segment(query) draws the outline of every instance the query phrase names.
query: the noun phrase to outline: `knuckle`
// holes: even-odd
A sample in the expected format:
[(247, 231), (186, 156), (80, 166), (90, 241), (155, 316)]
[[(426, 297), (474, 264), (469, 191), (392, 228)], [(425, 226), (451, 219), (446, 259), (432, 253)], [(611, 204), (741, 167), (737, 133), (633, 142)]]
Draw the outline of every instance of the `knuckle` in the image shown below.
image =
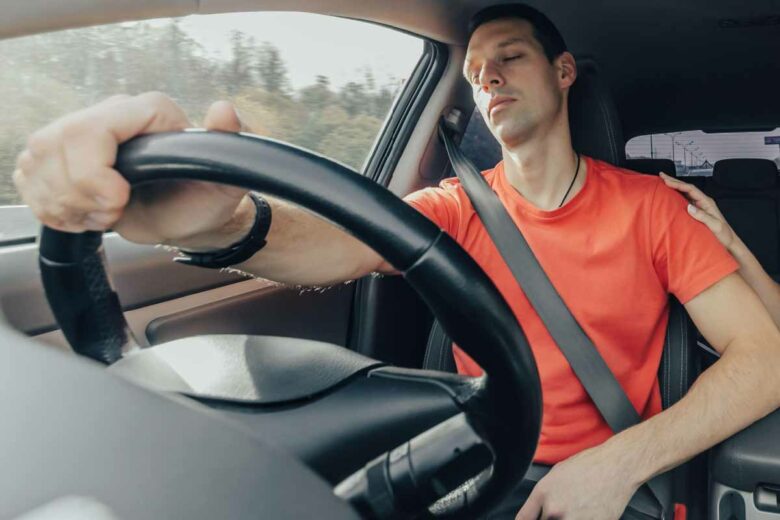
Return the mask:
[(25, 184), (25, 175), (22, 169), (18, 168), (12, 173), (12, 180), (15, 186), (18, 191), (22, 191)]
[(94, 125), (88, 121), (82, 118), (70, 118), (62, 124), (59, 130), (60, 141), (65, 145), (84, 138), (85, 134), (89, 133), (94, 129)]
[(118, 94), (107, 97), (102, 103), (113, 103), (123, 101), (127, 101), (125, 100), (131, 99), (131, 96), (126, 94)]
[(140, 95), (140, 99), (151, 109), (153, 118), (157, 123), (156, 127), (165, 128), (169, 130), (178, 129), (182, 129), (189, 125), (186, 114), (180, 106), (168, 95), (158, 91), (152, 91)]
[(34, 159), (31, 152), (27, 149), (25, 149), (17, 156), (16, 165), (17, 169), (22, 170), (32, 170), (34, 166)]
[[(70, 180), (72, 187), (81, 192), (88, 192), (93, 189), (95, 182), (94, 175), (87, 171), (83, 170), (70, 171)], [(69, 198), (71, 194), (64, 194)]]
[(62, 220), (67, 220), (71, 213), (71, 212), (65, 202), (61, 200), (53, 200), (48, 202), (45, 206), (45, 210), (46, 214), (52, 217)]
[(175, 105), (174, 101), (170, 97), (164, 93), (159, 91), (149, 91), (138, 96), (145, 101), (149, 103), (157, 109), (165, 109)]
[(32, 133), (27, 140), (27, 151), (29, 151), (32, 156), (42, 156), (48, 154), (51, 148), (53, 140), (50, 134), (51, 134), (50, 129), (47, 127)]
[(108, 192), (104, 191), (97, 195), (100, 199), (101, 205), (104, 211), (115, 212), (121, 212), (130, 202), (131, 191), (129, 185), (123, 185)]

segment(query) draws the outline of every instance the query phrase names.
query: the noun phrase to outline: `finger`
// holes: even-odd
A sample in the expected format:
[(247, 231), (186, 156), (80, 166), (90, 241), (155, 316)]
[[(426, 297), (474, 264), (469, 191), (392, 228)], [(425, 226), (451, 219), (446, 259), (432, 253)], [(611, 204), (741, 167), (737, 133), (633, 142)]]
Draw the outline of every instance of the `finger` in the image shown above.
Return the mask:
[(81, 224), (84, 225), (86, 229), (97, 231), (104, 231), (110, 228), (118, 221), (121, 216), (121, 211), (96, 211), (85, 214)]
[(663, 175), (663, 179), (666, 185), (687, 195), (691, 199), (696, 202), (698, 206), (711, 206), (714, 202), (698, 188), (691, 184)]
[(103, 210), (117, 211), (127, 204), (130, 194), (130, 185), (112, 166), (115, 161), (117, 144), (111, 134), (99, 131), (94, 133), (87, 131), (77, 134), (71, 138), (65, 137), (62, 149), (61, 171), (69, 182), (70, 189), (78, 191), (85, 199), (89, 199), (92, 203), (82, 209), (86, 211)]
[(533, 492), (531, 494), (516, 515), (515, 520), (537, 520), (541, 517), (543, 502), (541, 494)]
[(97, 104), (70, 114), (35, 133), (51, 139), (58, 139), (64, 134), (77, 135), (91, 128), (96, 133), (102, 131), (108, 132), (119, 144), (141, 134), (169, 131), (183, 130), (191, 125), (184, 111), (168, 96), (159, 92), (148, 92), (135, 96), (113, 96)]
[(235, 108), (230, 102), (222, 100), (212, 104), (207, 112), (204, 122), (205, 129), (211, 130), (229, 132), (238, 132), (245, 129)]
[(687, 209), (689, 214), (695, 219), (705, 224), (715, 233), (719, 232), (722, 225), (723, 225), (722, 221), (700, 208), (698, 208), (692, 204), (689, 204)]

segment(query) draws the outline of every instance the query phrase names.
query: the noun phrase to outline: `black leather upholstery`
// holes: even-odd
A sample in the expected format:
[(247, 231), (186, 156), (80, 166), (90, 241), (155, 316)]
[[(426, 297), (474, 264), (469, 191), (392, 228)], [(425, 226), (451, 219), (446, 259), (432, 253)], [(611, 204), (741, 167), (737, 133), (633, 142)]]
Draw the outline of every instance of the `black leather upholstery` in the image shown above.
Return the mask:
[(773, 161), (766, 159), (724, 159), (716, 162), (713, 169), (713, 180), (716, 185), (726, 189), (743, 190), (741, 191), (752, 190), (770, 189), (777, 187), (777, 167)]
[(660, 172), (663, 172), (671, 176), (676, 177), (676, 168), (675, 164), (671, 159), (655, 158), (638, 158), (636, 159), (627, 159), (625, 163), (625, 167), (631, 170), (646, 174), (656, 175)]
[(599, 76), (597, 63), (589, 59), (577, 60), (578, 76), (569, 93), (569, 115), (572, 143), (575, 150), (582, 154), (602, 160), (621, 167), (625, 161), (625, 149), (622, 128), (616, 107), (607, 86)]
[(715, 201), (728, 222), (770, 275), (780, 274), (780, 190), (777, 167), (772, 161), (764, 159), (728, 159), (715, 162), (712, 180), (707, 187), (707, 192)]
[[(688, 390), (698, 374), (699, 368), (698, 357), (693, 355), (697, 347), (695, 330), (684, 308), (676, 299), (672, 298), (670, 302), (670, 312), (663, 354), (658, 373), (663, 407), (667, 408), (677, 402)], [(452, 351), (452, 342), (438, 323), (434, 322), (428, 341), (423, 368), (455, 373), (456, 369)]]

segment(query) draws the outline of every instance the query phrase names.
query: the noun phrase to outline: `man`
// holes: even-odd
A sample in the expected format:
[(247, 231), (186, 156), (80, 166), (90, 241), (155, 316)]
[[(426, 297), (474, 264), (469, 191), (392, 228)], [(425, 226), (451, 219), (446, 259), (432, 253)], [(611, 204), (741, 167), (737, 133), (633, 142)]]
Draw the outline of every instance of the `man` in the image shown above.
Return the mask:
[[(410, 195), (409, 202), (452, 235), (480, 263), (510, 303), (529, 337), (539, 367), (544, 393), (544, 422), (536, 461), (556, 465), (534, 489), (516, 518), (617, 519), (639, 485), (719, 442), (780, 406), (780, 384), (774, 375), (780, 359), (780, 334), (755, 294), (735, 272), (737, 265), (709, 233), (700, 233), (700, 224), (688, 218), (685, 201), (656, 178), (636, 175), (575, 153), (571, 146), (567, 110), (568, 90), (577, 78), (576, 63), (554, 26), (536, 10), (516, 5), (488, 10), (475, 17), (464, 69), (480, 111), (502, 147), (504, 160), (485, 175), (523, 231), (552, 281), (596, 345), (646, 421), (613, 436), (499, 257), (456, 180)], [(129, 187), (112, 167), (118, 144), (142, 133), (177, 130), (190, 126), (182, 110), (161, 93), (120, 96), (63, 118), (32, 134), (13, 177), (22, 196), (44, 224), (66, 231), (101, 230), (111, 226), (129, 240), (144, 243), (166, 243), (192, 252), (243, 246), (262, 204), (239, 189), (193, 182), (146, 186), (129, 194)], [(330, 225), (280, 201), (270, 200), (272, 218), (265, 248), (236, 267), (269, 279), (292, 284), (327, 285), (377, 272), (389, 274), (396, 270), (369, 248)], [(667, 293), (677, 294), (701, 332), (723, 354), (680, 402), (661, 413), (656, 375), (668, 313)], [(220, 101), (210, 108), (205, 125), (213, 130), (236, 131), (241, 125), (229, 104)], [(467, 374), (480, 371), (472, 360), (456, 350), (459, 369)]]

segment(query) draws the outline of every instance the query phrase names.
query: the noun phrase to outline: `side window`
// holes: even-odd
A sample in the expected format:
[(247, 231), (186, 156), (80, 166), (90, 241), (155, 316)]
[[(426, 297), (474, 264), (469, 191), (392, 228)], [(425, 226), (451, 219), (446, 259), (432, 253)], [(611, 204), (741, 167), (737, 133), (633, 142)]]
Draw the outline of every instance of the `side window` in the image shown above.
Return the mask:
[(210, 103), (220, 99), (232, 100), (252, 132), (284, 141), (318, 152), (361, 171), (393, 102), (423, 52), (423, 40), (373, 24), (303, 13), (234, 13), (126, 23), (70, 30), (0, 41), (0, 92), (5, 106), (0, 133), (0, 243), (30, 230), (18, 222), (30, 220), (27, 209), (12, 207), (21, 203), (11, 180), (16, 158), (30, 133), (58, 117), (119, 93), (136, 94), (152, 90), (164, 91), (183, 107), (194, 125), (199, 126)]

